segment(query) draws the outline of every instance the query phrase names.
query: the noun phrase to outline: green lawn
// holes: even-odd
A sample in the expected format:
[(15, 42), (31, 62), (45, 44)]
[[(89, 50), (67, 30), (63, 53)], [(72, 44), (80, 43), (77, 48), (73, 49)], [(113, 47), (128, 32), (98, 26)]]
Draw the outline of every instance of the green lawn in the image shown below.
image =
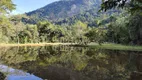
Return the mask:
[(135, 51), (142, 51), (142, 46), (137, 46), (123, 45), (119, 44), (107, 43), (100, 45), (96, 43), (92, 43), (88, 44), (89, 47), (96, 48), (108, 49), (115, 50), (122, 50)]

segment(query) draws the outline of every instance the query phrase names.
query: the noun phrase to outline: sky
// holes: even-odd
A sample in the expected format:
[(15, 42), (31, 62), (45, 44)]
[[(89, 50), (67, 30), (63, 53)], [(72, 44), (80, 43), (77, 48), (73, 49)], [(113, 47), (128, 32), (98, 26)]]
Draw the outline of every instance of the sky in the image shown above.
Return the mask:
[(16, 3), (16, 10), (13, 11), (12, 14), (20, 14), (31, 11), (35, 10), (39, 8), (43, 7), (48, 4), (56, 1), (60, 1), (58, 0), (12, 0), (15, 5)]

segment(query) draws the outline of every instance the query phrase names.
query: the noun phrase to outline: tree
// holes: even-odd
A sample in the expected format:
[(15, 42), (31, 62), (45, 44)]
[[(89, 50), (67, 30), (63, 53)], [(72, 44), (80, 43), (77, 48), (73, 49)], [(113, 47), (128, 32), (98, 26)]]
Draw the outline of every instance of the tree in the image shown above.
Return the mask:
[(48, 35), (49, 35), (51, 31), (50, 27), (51, 23), (47, 22), (40, 22), (36, 25), (38, 26), (38, 31), (40, 40), (38, 41), (42, 42), (47, 41)]
[(6, 13), (15, 9), (15, 4), (13, 4), (12, 0), (0, 0), (0, 13)]
[(3, 15), (0, 15), (0, 41), (3, 42), (8, 42), (9, 41), (8, 36), (12, 35), (11, 34), (11, 29), (12, 29), (9, 19), (7, 19), (7, 17)]
[(99, 27), (97, 28), (92, 28), (84, 35), (92, 42), (98, 42), (100, 44), (104, 42), (106, 34), (106, 29)]
[[(116, 32), (113, 33), (118, 34), (113, 36), (114, 37), (118, 38), (117, 39), (116, 41), (118, 42), (123, 41), (130, 42), (134, 44), (141, 45), (142, 43), (142, 29), (141, 24), (142, 26), (141, 22), (142, 24), (141, 20), (142, 22), (142, 0), (106, 0), (108, 1), (103, 1), (103, 2), (101, 6), (101, 10), (106, 11), (110, 9), (117, 8), (122, 8), (126, 7), (131, 13), (132, 14), (128, 19), (124, 19), (128, 21), (128, 22), (123, 25), (121, 25), (119, 24), (120, 25), (116, 25), (119, 23), (118, 22), (115, 24), (112, 25), (118, 26), (119, 26), (117, 30), (115, 31), (115, 29), (112, 29)], [(130, 34), (126, 37), (125, 37), (126, 36), (122, 34)], [(114, 32), (112, 31), (109, 28), (110, 32), (112, 32)], [(122, 24), (122, 22), (125, 22), (123, 21), (121, 21), (121, 23)], [(117, 28), (115, 27), (113, 26), (113, 28)], [(124, 37), (126, 39), (124, 41)], [(120, 31), (120, 32), (117, 31), (121, 30)], [(112, 33), (111, 33), (111, 37), (112, 35)], [(126, 40), (129, 40), (130, 41), (128, 41)], [(125, 32), (127, 33), (124, 33)], [(127, 39), (126, 38), (129, 38)]]
[(84, 44), (85, 40), (84, 42), (85, 38), (85, 36), (84, 36), (87, 31), (87, 24), (84, 23), (80, 21), (78, 21), (72, 26), (74, 26), (73, 29), (74, 33), (73, 31), (74, 36), (73, 34), (74, 37), (75, 35), (76, 41), (77, 39), (79, 44)]
[(19, 32), (19, 36), (18, 34), (20, 41), (20, 43), (24, 43), (31, 42), (32, 36), (31, 32), (27, 30), (26, 30)]
[(142, 0), (102, 0), (101, 10), (107, 11), (107, 10), (115, 8), (124, 8), (126, 5), (130, 10), (131, 11), (133, 12), (134, 10), (134, 12), (142, 9)]
[(112, 42), (116, 43), (127, 44), (131, 41), (129, 33), (130, 29), (129, 26), (126, 25), (130, 22), (126, 19), (129, 19), (128, 15), (127, 17), (119, 16), (119, 18), (117, 18), (117, 20), (108, 24), (107, 31), (107, 35), (106, 33), (107, 39), (106, 38), (107, 42)]
[(15, 5), (13, 4), (11, 0), (0, 0), (0, 41), (3, 42), (9, 42), (9, 37), (8, 39), (9, 36), (7, 35), (10, 35), (11, 25), (9, 19), (4, 15), (6, 14), (14, 9), (15, 9)]
[(54, 25), (47, 21), (43, 22), (40, 22), (37, 24), (38, 28), (38, 30), (41, 43), (42, 42), (46, 41), (47, 43), (47, 41), (54, 42), (55, 38), (60, 38), (58, 37), (62, 36), (62, 32), (58, 29), (56, 29), (55, 25)]
[(141, 12), (136, 12), (138, 13), (133, 14), (130, 18), (128, 26), (129, 26), (130, 35), (131, 41), (132, 39), (133, 44), (142, 45), (142, 17)]

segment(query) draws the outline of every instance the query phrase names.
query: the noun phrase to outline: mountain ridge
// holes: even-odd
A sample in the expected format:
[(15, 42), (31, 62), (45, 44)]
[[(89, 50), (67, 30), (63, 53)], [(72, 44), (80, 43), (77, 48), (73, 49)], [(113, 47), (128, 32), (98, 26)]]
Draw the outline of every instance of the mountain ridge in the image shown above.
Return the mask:
[(95, 7), (98, 8), (100, 7), (101, 1), (102, 0), (59, 0), (61, 1), (57, 1), (47, 5), (43, 7), (33, 11), (26, 13), (26, 15), (31, 17), (32, 18), (36, 21), (40, 21), (44, 20), (55, 21), (63, 19), (74, 16), (75, 15), (82, 13)]

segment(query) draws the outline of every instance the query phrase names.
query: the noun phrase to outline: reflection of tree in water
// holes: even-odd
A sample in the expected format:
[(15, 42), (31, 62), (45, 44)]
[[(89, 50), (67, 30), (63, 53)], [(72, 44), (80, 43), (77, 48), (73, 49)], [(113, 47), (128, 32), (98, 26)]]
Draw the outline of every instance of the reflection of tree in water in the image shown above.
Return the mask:
[(10, 48), (2, 49), (0, 53), (1, 60), (8, 64), (16, 64), (27, 61), (35, 61), (36, 59), (36, 57), (38, 54), (35, 48), (25, 47), (22, 48), (18, 47), (20, 48), (16, 47), (12, 47), (14, 48)]
[(129, 80), (142, 80), (142, 54), (140, 52), (136, 54), (135, 53), (136, 57), (135, 61), (132, 62), (134, 63), (132, 64), (137, 65), (135, 66), (137, 70), (132, 72), (131, 73), (131, 79)]
[(102, 52), (104, 51), (98, 52), (96, 50), (95, 54), (90, 55), (92, 58), (89, 63), (89, 65), (92, 65), (86, 69), (93, 69), (87, 73), (90, 73), (88, 74), (89, 76), (98, 80), (105, 80), (103, 79), (112, 80), (126, 80), (127, 77), (125, 76), (129, 75), (125, 69), (126, 64), (127, 66), (128, 58), (128, 54), (126, 53), (124, 54), (118, 51), (107, 51), (105, 50), (106, 53)]
[(6, 76), (2, 73), (0, 71), (0, 80), (4, 80)]
[(140, 66), (137, 68), (136, 65), (137, 64), (141, 65), (140, 62), (136, 63), (136, 59), (139, 58), (134, 54), (138, 54), (136, 52), (120, 51), (101, 50), (97, 49), (92, 49), (79, 47), (61, 46), (48, 46), (44, 47), (24, 47), (14, 48), (10, 48), (7, 50), (3, 51), (3, 54), (0, 55), (2, 61), (3, 61), (7, 64), (14, 64), (11, 66), (25, 70), (38, 76), (45, 79), (48, 78), (52, 80), (95, 80), (93, 79), (100, 80), (128, 80), (130, 77), (131, 72), (137, 70), (135, 69), (141, 69)]

